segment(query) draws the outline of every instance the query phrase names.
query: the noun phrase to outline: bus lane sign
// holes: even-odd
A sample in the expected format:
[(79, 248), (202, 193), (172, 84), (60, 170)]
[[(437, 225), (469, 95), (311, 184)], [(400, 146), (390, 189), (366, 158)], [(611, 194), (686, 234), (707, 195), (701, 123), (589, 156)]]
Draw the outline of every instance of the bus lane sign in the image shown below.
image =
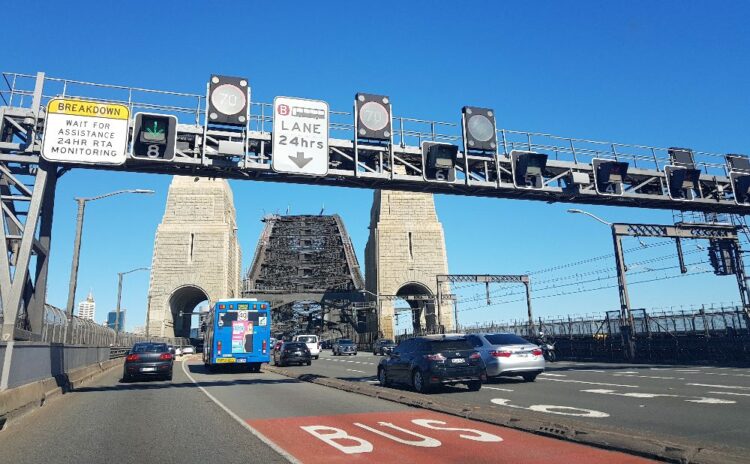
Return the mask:
[(101, 165), (120, 165), (125, 162), (128, 138), (128, 128), (130, 112), (126, 105), (104, 103), (74, 99), (56, 98), (48, 102), (42, 150), (42, 158), (54, 162)]
[(327, 102), (287, 97), (275, 97), (274, 104), (272, 158), (272, 169), (277, 172), (318, 176), (325, 176), (328, 172), (328, 158), (329, 108)]

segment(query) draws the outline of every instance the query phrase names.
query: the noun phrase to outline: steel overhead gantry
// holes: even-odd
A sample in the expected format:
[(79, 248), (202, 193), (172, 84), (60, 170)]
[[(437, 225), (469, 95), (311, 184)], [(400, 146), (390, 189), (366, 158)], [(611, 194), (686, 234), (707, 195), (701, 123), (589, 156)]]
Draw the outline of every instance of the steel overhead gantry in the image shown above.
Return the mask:
[[(523, 284), (525, 288), (528, 319), (529, 335), (533, 335), (535, 331), (531, 299), (530, 278), (528, 275), (491, 275), (466, 274), (451, 274), (447, 275), (437, 275), (436, 280), (438, 292), (436, 297), (437, 301), (437, 306), (438, 318), (440, 317), (442, 301), (447, 300), (456, 301), (455, 295), (443, 295), (441, 283), (485, 283), (487, 301), (487, 305), (491, 304), (489, 287), (490, 283), (507, 284)], [(456, 326), (458, 328), (458, 312), (457, 305), (453, 305), (455, 313), (454, 318)]]
[[(212, 77), (204, 95), (104, 84), (15, 73), (3, 73), (6, 89), (0, 91), (0, 166), (3, 230), (7, 251), (0, 260), (0, 289), (4, 313), (3, 338), (30, 336), (14, 329), (19, 312), (27, 315), (20, 325), (31, 330), (41, 320), (46, 278), (55, 183), (60, 174), (73, 167), (80, 168), (379, 189), (389, 189), (488, 197), (739, 214), (747, 214), (750, 167), (745, 158), (690, 151), (602, 142), (496, 128), (492, 110), (464, 107), (461, 125), (391, 116), (389, 98), (358, 93), (353, 112), (329, 111), (326, 130), (335, 133), (328, 140), (327, 172), (323, 175), (293, 174), (273, 171), (273, 134), (274, 104), (250, 103), (247, 80)], [(51, 101), (84, 101), (125, 107), (130, 112), (122, 165), (51, 163), (41, 159), (43, 135), (51, 118), (46, 105)], [(214, 88), (226, 88), (234, 83), (245, 88), (246, 112), (233, 119), (207, 111)], [(167, 129), (177, 132), (171, 148), (175, 156), (165, 159), (152, 159), (134, 154), (163, 133), (154, 120), (168, 118)], [(244, 95), (235, 88), (222, 104), (232, 114), (232, 102)], [(302, 168), (308, 159), (303, 147), (296, 160)], [(463, 140), (464, 150), (458, 151), (457, 141)], [(370, 104), (381, 105), (374, 113)], [(422, 142), (440, 142), (426, 147)]]

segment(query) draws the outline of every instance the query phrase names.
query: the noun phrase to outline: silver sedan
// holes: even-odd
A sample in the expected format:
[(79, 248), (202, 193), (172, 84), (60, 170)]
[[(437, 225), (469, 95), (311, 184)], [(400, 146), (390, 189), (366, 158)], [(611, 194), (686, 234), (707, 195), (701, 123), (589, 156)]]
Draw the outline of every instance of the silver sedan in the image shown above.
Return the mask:
[(486, 367), (488, 377), (513, 376), (521, 376), (525, 381), (533, 382), (539, 374), (545, 370), (545, 362), (542, 351), (537, 345), (531, 343), (519, 336), (509, 333), (496, 333), (492, 334), (481, 333), (477, 334), (468, 334), (467, 339), (481, 355)]

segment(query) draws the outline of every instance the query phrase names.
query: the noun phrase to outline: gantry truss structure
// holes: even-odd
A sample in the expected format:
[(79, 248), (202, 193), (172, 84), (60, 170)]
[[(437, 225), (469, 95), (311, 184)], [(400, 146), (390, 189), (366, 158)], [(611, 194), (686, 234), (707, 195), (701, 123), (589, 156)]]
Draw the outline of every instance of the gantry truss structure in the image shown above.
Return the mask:
[[(414, 191), (488, 197), (720, 213), (746, 214), (750, 208), (735, 198), (731, 175), (723, 154), (694, 152), (694, 167), (700, 170), (696, 194), (686, 199), (673, 199), (669, 192), (667, 168), (673, 161), (667, 148), (602, 142), (506, 129), (497, 130), (498, 150), (490, 156), (458, 152), (453, 181), (426, 181), (421, 144), (426, 141), (455, 143), (462, 140), (459, 124), (403, 117), (392, 117), (393, 138), (386, 143), (358, 139), (353, 130), (354, 111), (331, 111), (327, 175), (313, 176), (275, 172), (271, 167), (273, 158), (272, 142), (273, 106), (269, 103), (252, 102), (246, 127), (234, 130), (206, 126), (207, 95), (105, 84), (16, 73), (3, 73), (0, 114), (0, 166), (3, 237), (8, 253), (0, 253), (0, 291), (4, 317), (2, 337), (8, 339), (39, 331), (46, 284), (55, 184), (59, 176), (70, 168), (95, 169), (349, 187)], [(126, 105), (132, 115), (140, 111), (176, 116), (177, 122), (176, 157), (168, 162), (130, 158), (122, 165), (50, 164), (40, 157), (46, 118), (46, 103), (53, 98), (67, 98)], [(524, 151), (548, 155), (547, 163), (533, 187), (515, 185), (512, 153)], [(596, 186), (595, 160), (627, 162), (630, 166), (624, 187), (614, 195), (600, 192)]]

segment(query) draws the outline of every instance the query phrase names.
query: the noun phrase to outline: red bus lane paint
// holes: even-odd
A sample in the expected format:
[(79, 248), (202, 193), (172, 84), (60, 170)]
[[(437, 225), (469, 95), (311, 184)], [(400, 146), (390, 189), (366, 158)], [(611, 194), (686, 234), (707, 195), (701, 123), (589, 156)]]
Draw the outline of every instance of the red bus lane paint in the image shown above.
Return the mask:
[(516, 464), (546, 462), (574, 462), (578, 464), (623, 463), (631, 464), (653, 462), (643, 458), (568, 442), (425, 410), (418, 409), (395, 412), (380, 412), (323, 416), (249, 420), (246, 422), (304, 464), (328, 463), (399, 463), (428, 463), (432, 464), (465, 462), (478, 463), (511, 463)]

